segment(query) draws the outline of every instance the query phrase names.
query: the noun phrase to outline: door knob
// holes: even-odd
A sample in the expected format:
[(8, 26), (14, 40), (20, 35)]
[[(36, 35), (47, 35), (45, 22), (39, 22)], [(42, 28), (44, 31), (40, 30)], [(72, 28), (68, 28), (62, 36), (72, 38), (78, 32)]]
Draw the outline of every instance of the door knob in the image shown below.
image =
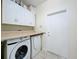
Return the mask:
[(18, 22), (17, 18), (16, 20), (15, 18), (15, 22)]

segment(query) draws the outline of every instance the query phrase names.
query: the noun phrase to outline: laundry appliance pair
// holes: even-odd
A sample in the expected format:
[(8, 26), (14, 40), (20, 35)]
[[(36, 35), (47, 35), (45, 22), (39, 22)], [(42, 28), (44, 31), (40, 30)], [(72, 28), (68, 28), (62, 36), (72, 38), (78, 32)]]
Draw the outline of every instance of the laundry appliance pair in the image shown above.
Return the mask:
[[(39, 46), (41, 46), (41, 41), (38, 40), (40, 39), (38, 39), (34, 37), (33, 36), (30, 40), (30, 37), (24, 37), (22, 38), (11, 39), (6, 41), (5, 41), (4, 54), (4, 59), (33, 59), (35, 55), (36, 56), (38, 54), (41, 49), (40, 50), (41, 47)], [(39, 35), (38, 37), (40, 38)], [(39, 47), (40, 47), (39, 49), (38, 47)], [(38, 46), (37, 45), (38, 43)]]

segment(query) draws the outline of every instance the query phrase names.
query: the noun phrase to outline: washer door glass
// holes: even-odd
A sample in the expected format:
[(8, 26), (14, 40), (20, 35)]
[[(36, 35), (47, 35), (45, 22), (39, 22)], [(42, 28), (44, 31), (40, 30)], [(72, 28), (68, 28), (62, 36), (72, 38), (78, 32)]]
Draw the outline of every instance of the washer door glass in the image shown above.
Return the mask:
[(22, 45), (22, 46), (18, 48), (15, 55), (15, 59), (23, 59), (26, 55), (28, 51), (28, 47), (26, 45)]

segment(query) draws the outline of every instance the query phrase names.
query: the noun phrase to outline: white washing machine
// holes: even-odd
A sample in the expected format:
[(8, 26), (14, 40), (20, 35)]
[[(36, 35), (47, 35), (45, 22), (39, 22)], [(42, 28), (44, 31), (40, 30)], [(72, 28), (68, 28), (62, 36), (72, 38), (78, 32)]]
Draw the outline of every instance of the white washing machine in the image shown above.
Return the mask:
[(20, 38), (11, 40), (6, 41), (5, 54), (4, 58), (7, 59), (30, 59), (30, 38), (28, 37), (24, 38), (18, 39)]
[(31, 37), (32, 45), (32, 59), (33, 59), (39, 54), (42, 49), (42, 46), (41, 35), (35, 35), (37, 36), (33, 36)]

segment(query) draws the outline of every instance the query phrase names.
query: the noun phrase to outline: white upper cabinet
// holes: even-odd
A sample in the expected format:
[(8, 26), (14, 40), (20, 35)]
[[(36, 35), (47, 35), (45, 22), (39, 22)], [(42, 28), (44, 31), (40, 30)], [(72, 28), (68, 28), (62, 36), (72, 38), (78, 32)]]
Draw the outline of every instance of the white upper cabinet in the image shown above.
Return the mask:
[(29, 10), (25, 9), (21, 6), (12, 1), (8, 0), (3, 0), (2, 11), (2, 24), (13, 24), (18, 25), (31, 26), (35, 26), (35, 17)]

